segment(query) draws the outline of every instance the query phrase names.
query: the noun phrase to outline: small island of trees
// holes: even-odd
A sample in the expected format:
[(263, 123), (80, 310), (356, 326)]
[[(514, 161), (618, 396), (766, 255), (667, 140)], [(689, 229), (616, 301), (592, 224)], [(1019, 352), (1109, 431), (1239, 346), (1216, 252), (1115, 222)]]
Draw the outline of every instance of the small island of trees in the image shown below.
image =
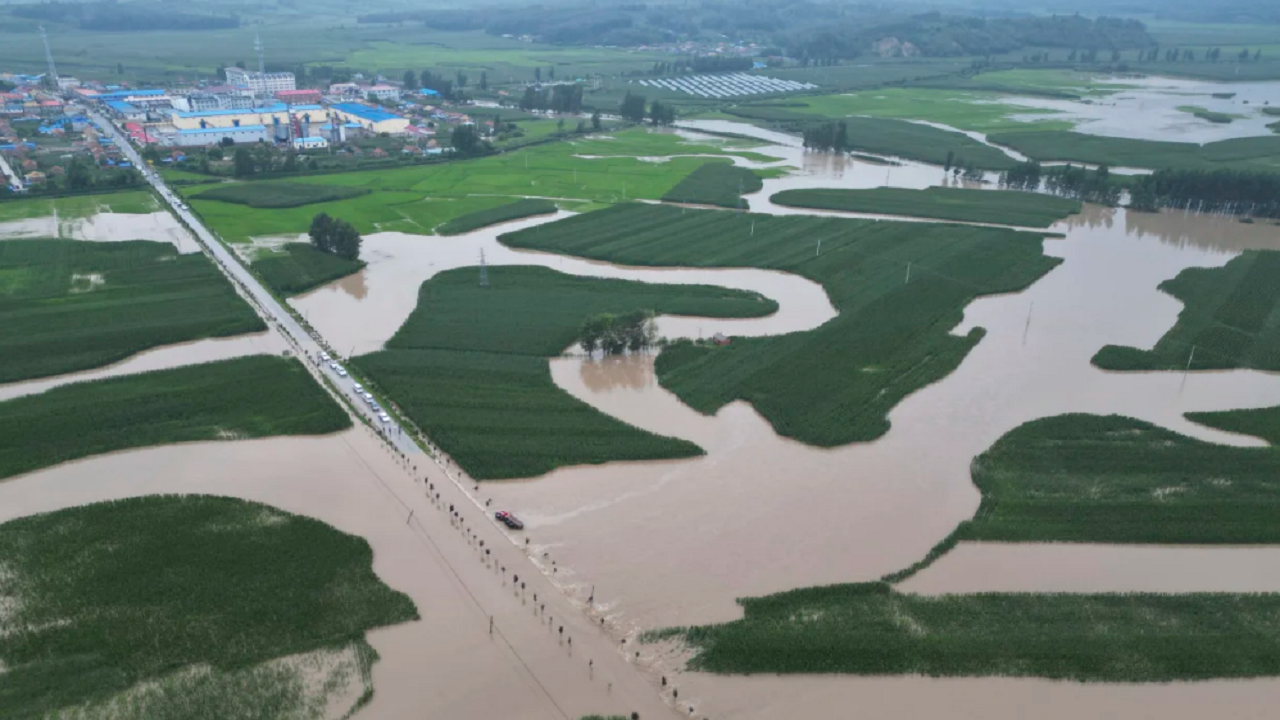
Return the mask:
[(653, 310), (637, 310), (632, 312), (620, 315), (606, 313), (589, 316), (583, 323), (580, 329), (578, 343), (585, 352), (592, 353), (599, 349), (606, 354), (620, 354), (627, 351), (636, 352), (657, 343), (655, 316)]

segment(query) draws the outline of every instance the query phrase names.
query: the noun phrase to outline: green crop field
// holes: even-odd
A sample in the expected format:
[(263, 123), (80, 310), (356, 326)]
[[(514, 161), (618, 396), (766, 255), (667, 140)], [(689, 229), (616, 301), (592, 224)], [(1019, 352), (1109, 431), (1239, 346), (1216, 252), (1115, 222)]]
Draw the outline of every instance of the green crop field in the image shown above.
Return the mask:
[(861, 117), (826, 118), (794, 112), (790, 107), (742, 106), (727, 110), (737, 119), (778, 126), (791, 130), (799, 130), (818, 122), (841, 121), (846, 124), (850, 149), (872, 153), (895, 156), (942, 166), (950, 153), (957, 165), (971, 164), (981, 169), (992, 170), (1004, 170), (1014, 166), (1017, 162), (1001, 150), (981, 143), (961, 133), (896, 119)]
[(1247, 251), (1219, 268), (1186, 268), (1175, 277), (1160, 284), (1159, 288), (1181, 301), (1185, 306), (1176, 323), (1150, 350), (1111, 345), (1104, 346), (1092, 359), (1093, 364), (1106, 370), (1163, 370), (1251, 368), (1268, 371), (1280, 371), (1280, 314), (1275, 312), (1280, 302), (1280, 251)]
[[(67, 716), (86, 717), (210, 718), (323, 717), (329, 701), (339, 700), (348, 683), (360, 683), (376, 656), (363, 637), (368, 630), (419, 618), (411, 598), (386, 586), (372, 571), (372, 551), (367, 542), (317, 521), (260, 504), (222, 497), (166, 495), (92, 504), (13, 520), (0, 525), (0, 553), (5, 559), (6, 631), (0, 635), (0, 660), (6, 669), (0, 687), (0, 705), (11, 718)], [(345, 677), (329, 677), (305, 660), (347, 647), (360, 657)]]
[(124, 191), (115, 193), (84, 195), (59, 198), (28, 198), (0, 201), (0, 222), (54, 216), (67, 219), (85, 218), (103, 212), (134, 214), (144, 214), (159, 211), (161, 207), (149, 191)]
[(288, 296), (299, 294), (359, 271), (365, 266), (364, 262), (351, 260), (314, 248), (309, 243), (286, 243), (277, 251), (262, 252), (252, 261), (252, 267), (265, 282), (279, 295)]
[(759, 317), (777, 311), (776, 303), (755, 294), (709, 286), (663, 285), (570, 276), (540, 267), (502, 266), (488, 268), (489, 288), (478, 287), (477, 268), (462, 268), (442, 273), (422, 284), (416, 309), (382, 351), (356, 358), (353, 362), (475, 479), (520, 478), (542, 474), (561, 466), (612, 461), (691, 457), (702, 451), (687, 441), (653, 435), (614, 419), (561, 391), (552, 381), (547, 361), (575, 341), (581, 324), (588, 316), (606, 312), (618, 314), (644, 309), (660, 313), (723, 317)]
[(351, 426), (350, 418), (317, 385), (298, 361), (262, 355), (59, 386), (42, 393), (0, 402), (0, 479), (76, 459), (118, 450), (182, 442), (261, 437), (273, 435), (305, 435), (331, 433)]
[(724, 163), (711, 163), (698, 168), (663, 196), (662, 200), (668, 202), (713, 205), (728, 208), (746, 207), (741, 195), (760, 191), (763, 187), (761, 177), (751, 170)]
[[(984, 496), (975, 518), (961, 525), (955, 536), (961, 540), (1051, 542), (1243, 544), (1280, 542), (1280, 527), (1273, 521), (1280, 508), (1280, 451), (1270, 448), (1239, 448), (1199, 441), (1132, 418), (1073, 414), (1030, 421), (1009, 432), (973, 462), (973, 479)], [(1275, 418), (1258, 418), (1255, 410), (1213, 414), (1208, 424), (1250, 430)]]
[(729, 623), (663, 632), (661, 636), (682, 635), (695, 652), (690, 669), (723, 673), (847, 673), (863, 675), (978, 676), (1038, 677), (1079, 681), (1146, 682), (1275, 676), (1280, 670), (1280, 594), (986, 594), (925, 596), (900, 593), (881, 582), (800, 589), (760, 598), (741, 599), (745, 617)]
[(194, 199), (214, 200), (257, 208), (278, 209), (291, 208), (320, 203), (327, 203), (350, 199), (369, 193), (370, 189), (338, 185), (320, 185), (312, 183), (272, 182), (268, 183), (220, 183), (216, 187), (204, 190), (193, 196)]
[(1009, 147), (1037, 161), (1063, 161), (1156, 169), (1167, 168), (1195, 168), (1212, 169), (1222, 167), (1273, 171), (1280, 168), (1280, 138), (1266, 136), (1231, 139), (1200, 145), (1192, 143), (1127, 139), (1068, 132), (1018, 132), (991, 134), (988, 140)]
[(157, 346), (210, 337), (220, 337), (264, 330), (266, 326), (204, 255), (179, 255), (170, 243), (142, 241), (103, 243), (43, 239), (15, 240), (0, 241), (0, 369), (0, 383), (54, 375), (106, 365)]
[(664, 350), (656, 362), (660, 382), (696, 410), (710, 414), (737, 398), (751, 402), (779, 434), (828, 447), (878, 437), (888, 430), (887, 412), (908, 394), (949, 374), (983, 335), (979, 328), (960, 338), (949, 333), (961, 321), (963, 309), (974, 297), (1023, 289), (1061, 262), (1042, 253), (1042, 237), (1009, 229), (798, 216), (772, 216), (635, 204), (620, 206), (501, 236), (504, 244), (626, 264), (650, 266), (754, 267), (795, 273), (822, 284), (840, 316), (815, 330), (765, 338), (737, 338), (727, 347), (710, 347), (681, 343)]
[(558, 209), (552, 201), (540, 199), (524, 199), (489, 209), (475, 211), (448, 221), (437, 228), (437, 232), (442, 235), (454, 235), (461, 234), (492, 225), (538, 215), (554, 214)]
[(975, 190), (959, 188), (932, 187), (925, 190), (882, 188), (863, 190), (825, 189), (786, 190), (773, 195), (771, 199), (775, 203), (786, 206), (869, 213), (877, 213), (962, 221), (1014, 225), (1028, 227), (1047, 227), (1055, 222), (1080, 211), (1082, 205), (1077, 201), (1044, 194), (994, 190)]
[(1235, 120), (1247, 117), (1242, 115), (1217, 112), (1208, 110), (1199, 106), (1186, 105), (1177, 107), (1177, 110), (1191, 114), (1198, 118), (1214, 123), (1221, 124), (1229, 124)]
[(1280, 407), (1247, 409), (1213, 412), (1194, 412), (1186, 414), (1186, 418), (1197, 423), (1229, 432), (1257, 437), (1266, 441), (1274, 446), (1280, 446)]
[[(676, 135), (628, 129), (613, 136), (590, 136), (578, 140), (541, 145), (485, 158), (386, 170), (364, 171), (290, 179), (289, 183), (368, 189), (370, 194), (325, 204), (323, 211), (352, 223), (362, 234), (386, 230), (430, 235), (442, 224), (467, 214), (508, 204), (525, 196), (584, 200), (604, 204), (631, 199), (659, 199), (694, 170), (717, 159), (692, 155), (735, 156), (766, 160), (773, 159), (719, 142), (686, 142)], [(241, 242), (256, 237), (306, 233), (317, 208), (263, 209), (198, 198), (206, 187), (180, 188), (201, 216), (228, 242)], [(261, 191), (280, 181), (258, 181), (250, 184)], [(646, 162), (638, 157), (667, 157), (666, 162)]]

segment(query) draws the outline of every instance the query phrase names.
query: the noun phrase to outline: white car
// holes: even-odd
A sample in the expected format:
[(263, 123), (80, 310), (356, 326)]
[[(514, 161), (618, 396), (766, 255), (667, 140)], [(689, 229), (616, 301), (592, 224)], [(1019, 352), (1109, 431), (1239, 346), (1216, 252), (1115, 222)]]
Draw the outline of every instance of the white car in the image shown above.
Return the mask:
[(363, 396), (364, 387), (359, 383), (357, 382), (353, 384), (353, 388), (358, 395)]
[(382, 409), (380, 405), (376, 401), (369, 404), (374, 413), (382, 414)]
[(338, 365), (335, 360), (328, 363), (331, 370), (337, 370), (339, 366)]
[(329, 362), (331, 359), (330, 355), (326, 352), (322, 352), (320, 355), (321, 360), (324, 362)]
[(347, 371), (346, 370), (340, 367), (336, 371), (340, 378), (341, 377), (347, 377), (348, 375)]
[(375, 402), (373, 397), (370, 393), (366, 392), (362, 394), (362, 396), (366, 403), (371, 403)]
[(391, 423), (391, 418), (387, 413), (383, 412), (378, 415), (380, 420), (384, 423)]

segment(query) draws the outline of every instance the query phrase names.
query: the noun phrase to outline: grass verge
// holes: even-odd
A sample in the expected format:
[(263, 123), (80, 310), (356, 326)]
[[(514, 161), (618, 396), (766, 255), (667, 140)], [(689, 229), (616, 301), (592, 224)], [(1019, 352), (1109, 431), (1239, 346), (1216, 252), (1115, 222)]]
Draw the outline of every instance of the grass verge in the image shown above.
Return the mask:
[[(92, 715), (125, 705), (127, 716), (166, 717), (296, 717), (307, 683), (315, 681), (314, 668), (261, 665), (270, 660), (357, 644), (367, 648), (363, 638), (367, 630), (418, 618), (412, 600), (382, 583), (373, 572), (369, 543), (317, 521), (256, 503), (211, 496), (151, 496), (83, 506), (13, 520), (0, 526), (0, 555), (5, 558), (6, 632), (0, 636), (0, 658), (5, 668), (0, 699), (8, 717), (39, 717), (75, 711)], [(257, 703), (251, 716), (227, 712), (243, 708), (243, 693)]]
[(582, 322), (589, 315), (648, 309), (659, 313), (724, 317), (759, 317), (777, 311), (776, 303), (756, 294), (710, 286), (664, 285), (571, 276), (540, 267), (500, 266), (488, 268), (489, 287), (479, 287), (477, 268), (462, 268), (441, 273), (421, 285), (417, 308), (381, 351), (356, 358), (353, 362), (475, 479), (492, 479), (536, 476), (562, 466), (620, 460), (643, 460), (692, 457), (703, 452), (693, 443), (646, 432), (610, 417), (560, 390), (553, 382), (547, 361), (575, 341)]
[(204, 338), (227, 336), (264, 330), (266, 326), (204, 255), (180, 255), (170, 243), (142, 241), (95, 243), (68, 240), (26, 239), (0, 241), (0, 383), (50, 376), (107, 365), (153, 347)]
[(840, 315), (815, 330), (761, 338), (737, 338), (724, 347), (678, 343), (664, 350), (657, 360), (658, 380), (693, 408), (708, 415), (737, 398), (752, 403), (778, 433), (815, 445), (832, 446), (876, 438), (888, 431), (887, 412), (905, 396), (949, 374), (983, 335), (980, 328), (960, 337), (949, 333), (962, 319), (964, 307), (977, 296), (1022, 290), (1061, 262), (1042, 253), (1042, 237), (1010, 229), (801, 216), (774, 216), (637, 204), (624, 205), (504, 235), (504, 244), (626, 264), (649, 266), (752, 267), (790, 272), (822, 284)]
[(337, 255), (319, 250), (307, 243), (286, 243), (279, 251), (261, 255), (252, 262), (252, 267), (258, 274), (274, 291), (283, 296), (300, 294), (361, 270), (367, 264), (362, 261), (346, 259)]
[(449, 220), (436, 228), (437, 233), (443, 235), (458, 235), (492, 225), (539, 215), (553, 214), (558, 210), (554, 202), (542, 199), (524, 199), (493, 208), (475, 211)]
[(250, 356), (236, 359), (66, 385), (37, 394), (0, 402), (0, 478), (13, 476), (71, 460), (119, 450), (181, 442), (329, 433), (351, 427), (350, 418), (321, 390), (298, 361), (271, 356)]
[(970, 222), (1016, 225), (1026, 227), (1047, 227), (1055, 222), (1080, 211), (1081, 205), (1078, 201), (1043, 194), (996, 190), (974, 190), (959, 188), (932, 187), (924, 190), (881, 188), (863, 190), (821, 189), (787, 190), (774, 194), (771, 199), (775, 203), (787, 206), (867, 213), (878, 213)]

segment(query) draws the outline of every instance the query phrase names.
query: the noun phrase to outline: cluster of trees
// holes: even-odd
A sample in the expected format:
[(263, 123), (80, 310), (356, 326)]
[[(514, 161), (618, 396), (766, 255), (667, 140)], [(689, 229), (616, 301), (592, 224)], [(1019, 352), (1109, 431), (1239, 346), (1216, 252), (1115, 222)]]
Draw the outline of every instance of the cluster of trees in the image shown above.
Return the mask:
[(749, 57), (695, 56), (669, 62), (654, 62), (650, 75), (668, 75), (688, 73), (717, 73), (750, 71), (753, 67), (753, 59)]
[(805, 128), (803, 132), (803, 142), (806, 149), (843, 152), (849, 150), (847, 126), (844, 121), (835, 121)]
[(956, 157), (954, 151), (948, 151), (944, 165), (944, 172), (951, 172), (956, 179), (962, 178), (966, 180), (975, 182), (984, 180), (984, 172), (975, 165), (965, 161)]
[[(419, 75), (415, 75), (412, 70), (407, 70), (402, 77), (404, 90), (411, 91), (422, 89), (434, 90), (439, 93), (442, 98), (453, 100), (464, 99), (466, 94), (461, 91), (468, 84), (469, 78), (461, 70), (457, 71), (452, 79), (446, 78), (444, 74), (434, 72), (430, 70), (423, 70)], [(480, 85), (481, 89), (488, 89), (487, 73), (481, 72)]]
[(582, 85), (576, 84), (556, 85), (545, 87), (526, 86), (524, 94), (519, 103), (519, 107), (524, 110), (548, 110), (559, 113), (578, 113), (582, 111), (583, 93), (584, 89)]
[(461, 125), (454, 128), (450, 136), (450, 143), (456, 153), (462, 156), (471, 156), (488, 153), (492, 150), (492, 146), (482, 138), (479, 130), (473, 125)]
[[(1197, 56), (1194, 50), (1188, 49), (1169, 48), (1162, 51), (1158, 46), (1142, 53), (1141, 60), (1148, 62), (1156, 62), (1162, 59), (1166, 62), (1194, 62)], [(1249, 49), (1243, 48), (1235, 57), (1238, 62), (1243, 63), (1251, 61), (1257, 62), (1261, 61), (1262, 50), (1258, 49), (1251, 54)], [(1216, 47), (1205, 51), (1203, 58), (1204, 62), (1215, 63), (1221, 59), (1222, 49)]]
[(1119, 203), (1122, 187), (1112, 179), (1108, 166), (1102, 165), (1095, 170), (1073, 165), (1043, 167), (1037, 162), (1028, 160), (1000, 174), (999, 185), (1003, 188), (1027, 191), (1043, 190), (1056, 195), (1077, 199), (1082, 201), (1113, 206)]
[(315, 215), (308, 231), (311, 245), (321, 251), (329, 253), (351, 260), (357, 260), (359, 257), (362, 239), (358, 231), (347, 221), (331, 217), (325, 213)]
[(578, 343), (585, 352), (591, 353), (601, 349), (606, 354), (619, 354), (627, 351), (636, 352), (646, 347), (654, 345), (657, 339), (653, 310), (637, 310), (623, 315), (615, 315), (607, 313), (590, 316), (583, 323), (580, 329)]
[(1019, 164), (1001, 173), (999, 180), (1000, 188), (1027, 191), (1036, 191), (1040, 189), (1043, 178), (1042, 167), (1038, 161), (1027, 161)]
[(240, 27), (240, 20), (236, 15), (218, 16), (176, 12), (171, 5), (139, 2), (124, 4), (112, 2), (84, 3), (70, 2), (54, 2), (48, 3), (13, 5), (9, 11), (12, 15), (28, 19), (71, 25), (86, 30), (123, 32), (164, 30), (173, 31), (227, 29)]
[(633, 94), (629, 90), (620, 104), (619, 112), (622, 118), (627, 121), (639, 123), (644, 121), (646, 117), (646, 98), (642, 95)]
[(1222, 212), (1263, 217), (1280, 217), (1280, 174), (1262, 171), (1165, 169), (1139, 179), (1132, 190), (1130, 207), (1141, 210), (1154, 211), (1164, 206), (1202, 212)]
[(665, 126), (669, 126), (674, 124), (676, 117), (674, 104), (669, 103), (665, 103), (655, 100), (650, 104), (649, 111), (649, 119), (652, 125), (656, 126), (660, 125)]

